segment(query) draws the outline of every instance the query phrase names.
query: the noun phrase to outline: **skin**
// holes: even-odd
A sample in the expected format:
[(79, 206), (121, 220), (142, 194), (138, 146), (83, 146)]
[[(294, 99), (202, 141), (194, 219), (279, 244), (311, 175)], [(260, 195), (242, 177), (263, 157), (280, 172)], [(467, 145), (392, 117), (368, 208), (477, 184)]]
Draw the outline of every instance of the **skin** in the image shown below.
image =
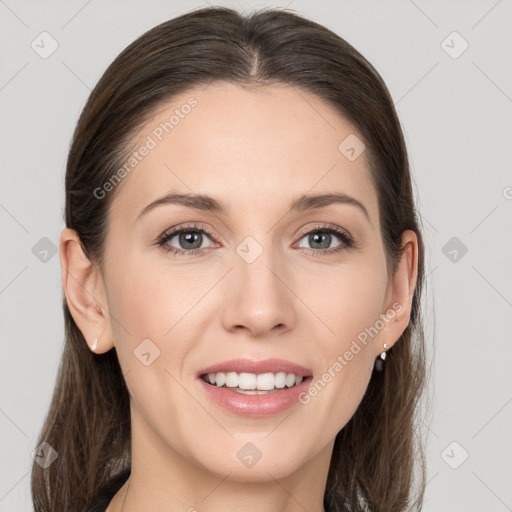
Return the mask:
[[(89, 262), (79, 246), (76, 231), (63, 229), (60, 244), (63, 285), (71, 312), (90, 347), (98, 337), (97, 354), (116, 349), (131, 397), (132, 445), (132, 475), (108, 506), (108, 512), (135, 510), (182, 510), (258, 512), (322, 511), (324, 490), (335, 436), (353, 415), (366, 391), (374, 363), (386, 343), (389, 350), (408, 325), (412, 298), (417, 276), (417, 238), (411, 230), (403, 232), (404, 254), (394, 276), (387, 276), (376, 192), (372, 184), (365, 153), (351, 162), (337, 148), (350, 133), (362, 138), (352, 125), (314, 95), (285, 86), (263, 86), (256, 90), (215, 83), (206, 88), (191, 90), (160, 107), (139, 134), (138, 143), (193, 95), (199, 103), (118, 185), (109, 215), (104, 274)], [(209, 400), (194, 376), (204, 366), (241, 356), (258, 360), (273, 357), (287, 359), (311, 369), (317, 379), (346, 352), (357, 335), (389, 310), (396, 301), (402, 308), (310, 402), (266, 418), (245, 418), (225, 411)], [(203, 235), (204, 254), (177, 256), (154, 244), (168, 228), (195, 221), (211, 231), (216, 239)], [(170, 191), (208, 194), (228, 204), (228, 214), (199, 211), (178, 205), (162, 205), (136, 221), (137, 214), (148, 204)], [(330, 223), (348, 231), (359, 246), (328, 254), (301, 233)], [(288, 212), (291, 201), (306, 193), (335, 192), (344, 192), (362, 202), (370, 217), (351, 204), (337, 204), (300, 212)], [(238, 255), (235, 248), (250, 235), (264, 248), (262, 254), (250, 264)], [(159, 348), (161, 354), (147, 367), (132, 352), (147, 337)], [(250, 441), (263, 455), (252, 468), (245, 467), (236, 457), (237, 452)], [(176, 236), (166, 244), (187, 251)], [(329, 248), (344, 243), (333, 234)]]

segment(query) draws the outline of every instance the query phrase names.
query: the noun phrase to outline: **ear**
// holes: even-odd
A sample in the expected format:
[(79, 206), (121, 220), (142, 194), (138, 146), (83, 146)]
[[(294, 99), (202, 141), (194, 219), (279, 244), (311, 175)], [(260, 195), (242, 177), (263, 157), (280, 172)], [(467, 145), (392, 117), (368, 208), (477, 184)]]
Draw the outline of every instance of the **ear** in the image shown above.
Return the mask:
[[(416, 233), (411, 230), (407, 230), (402, 233), (402, 244), (403, 250), (395, 273), (392, 277), (386, 293), (385, 307), (382, 314), (388, 318), (385, 329), (382, 330), (375, 348), (377, 357), (384, 350), (389, 350), (398, 340), (407, 327), (409, 323), (412, 305), (412, 301), (417, 280), (418, 270), (418, 243)], [(384, 342), (387, 346), (386, 349), (383, 348)]]
[[(114, 345), (110, 317), (107, 306), (107, 298), (103, 278), (97, 266), (92, 264), (83, 251), (78, 234), (75, 230), (66, 228), (61, 232), (59, 251), (61, 266), (61, 272), (62, 284), (69, 308), (74, 320), (92, 351), (96, 353), (103, 353), (111, 349)], [(93, 345), (97, 338), (97, 348)]]

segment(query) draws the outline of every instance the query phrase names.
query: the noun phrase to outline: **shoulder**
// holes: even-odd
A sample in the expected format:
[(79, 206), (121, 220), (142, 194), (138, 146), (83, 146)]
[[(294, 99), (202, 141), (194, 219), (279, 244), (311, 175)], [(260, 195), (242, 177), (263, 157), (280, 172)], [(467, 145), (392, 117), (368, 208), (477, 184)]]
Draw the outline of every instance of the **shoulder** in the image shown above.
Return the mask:
[(109, 480), (104, 486), (100, 488), (95, 498), (91, 502), (85, 510), (85, 512), (105, 512), (105, 511), (113, 497), (126, 481), (130, 475), (131, 471), (130, 467), (123, 470)]

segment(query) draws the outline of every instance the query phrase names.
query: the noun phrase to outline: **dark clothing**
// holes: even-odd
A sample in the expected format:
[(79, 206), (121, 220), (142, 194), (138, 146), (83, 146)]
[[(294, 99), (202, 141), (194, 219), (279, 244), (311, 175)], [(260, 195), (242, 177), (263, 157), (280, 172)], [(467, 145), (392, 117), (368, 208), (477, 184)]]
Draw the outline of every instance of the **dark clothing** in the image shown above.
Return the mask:
[(86, 512), (104, 512), (117, 492), (123, 485), (131, 474), (131, 468), (126, 468), (108, 482), (105, 486), (101, 488), (96, 496), (86, 509)]

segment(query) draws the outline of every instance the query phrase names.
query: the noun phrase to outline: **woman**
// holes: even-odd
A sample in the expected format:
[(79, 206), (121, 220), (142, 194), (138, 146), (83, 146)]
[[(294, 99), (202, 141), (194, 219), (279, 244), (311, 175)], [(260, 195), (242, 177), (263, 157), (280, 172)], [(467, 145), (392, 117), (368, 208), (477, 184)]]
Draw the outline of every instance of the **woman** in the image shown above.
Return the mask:
[[(206, 8), (175, 18), (146, 32), (115, 59), (90, 95), (74, 133), (66, 170), (66, 226), (60, 238), (66, 342), (52, 402), (38, 444), (47, 443), (56, 455), (49, 464), (33, 464), (32, 489), (35, 511), (225, 510), (396, 511), (421, 509), (424, 490), (424, 456), (415, 439), (415, 412), (424, 382), (424, 354), (420, 299), (424, 276), (424, 248), (415, 208), (404, 139), (389, 91), (374, 68), (350, 44), (322, 26), (281, 10), (264, 10), (245, 16), (226, 8)], [(417, 490), (412, 485), (417, 462), (420, 478)]]

